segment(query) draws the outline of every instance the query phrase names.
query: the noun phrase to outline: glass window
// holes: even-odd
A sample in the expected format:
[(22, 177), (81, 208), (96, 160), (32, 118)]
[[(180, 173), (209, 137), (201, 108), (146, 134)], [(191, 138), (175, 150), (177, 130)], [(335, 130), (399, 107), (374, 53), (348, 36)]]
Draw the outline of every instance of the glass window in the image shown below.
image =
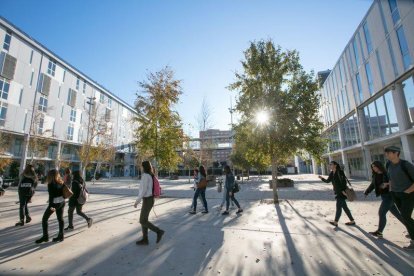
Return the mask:
[(5, 36), (3, 47), (4, 50), (8, 51), (10, 47), (11, 39), (11, 35), (13, 34), (9, 31), (8, 30)]
[(363, 93), (360, 77), (359, 73), (357, 73), (356, 76), (356, 81), (358, 90), (359, 98), (359, 102), (362, 102), (364, 98)]
[(343, 63), (343, 58), (341, 58), (339, 62), (339, 70), (341, 82), (341, 86), (343, 86), (345, 83), (345, 78), (343, 66), (344, 66)]
[(70, 121), (75, 122), (76, 122), (76, 110), (75, 109), (71, 109), (70, 117)]
[(8, 98), (10, 86), (10, 84), (6, 79), (0, 78), (0, 99), (2, 99), (7, 100)]
[(383, 97), (379, 97), (375, 102), (376, 109), (377, 111), (377, 115), (379, 127), (379, 135), (382, 137), (391, 134), (390, 128), (389, 127), (389, 123), (388, 119), (386, 115), (386, 111)]
[(83, 94), (87, 93), (86, 92), (86, 82), (84, 82), (83, 85)]
[(31, 52), (29, 64), (32, 64), (34, 51), (32, 50)]
[(409, 49), (404, 32), (404, 30), (402, 26), (400, 26), (397, 30), (397, 34), (400, 48), (401, 54), (403, 58), (404, 69), (407, 70), (409, 67), (411, 63), (410, 52), (409, 54)]
[(7, 103), (1, 102), (0, 100), (0, 126), (4, 126), (5, 124), (6, 117), (7, 113), (7, 109), (8, 107)]
[(55, 76), (56, 64), (56, 62), (52, 60), (49, 60), (48, 69), (47, 73), (52, 76)]
[(23, 87), (20, 91), (19, 100), (19, 105), (20, 105), (22, 101), (23, 91)]
[(104, 103), (105, 102), (105, 98), (103, 93), (100, 93), (100, 103)]
[(395, 25), (400, 19), (400, 17), (398, 9), (396, 0), (388, 0), (389, 5), (391, 13), (392, 18)]
[(411, 124), (414, 125), (414, 79), (411, 77), (403, 82), (403, 86), (404, 94), (407, 105), (409, 115)]
[(42, 117), (39, 118), (38, 127), (38, 134), (41, 134), (39, 135), (43, 134), (44, 128), (44, 118)]
[(398, 123), (396, 114), (395, 107), (391, 92), (387, 92), (384, 96), (385, 106), (387, 112), (388, 120), (388, 121), (390, 125), (390, 131), (391, 133), (395, 133), (399, 131)]
[(367, 77), (369, 91), (370, 93), (370, 95), (372, 95), (374, 91), (372, 75), (371, 73), (371, 69), (369, 63), (366, 63), (365, 65), (365, 69)]
[(30, 81), (30, 86), (32, 86), (34, 76), (34, 72), (32, 70)]
[(339, 133), (337, 128), (335, 128), (327, 132), (327, 133), (329, 141), (329, 152), (332, 152), (337, 150), (341, 148), (340, 147)]
[(43, 112), (47, 112), (48, 99), (47, 98), (45, 95), (41, 94), (40, 96), (38, 110)]
[(377, 49), (375, 52), (377, 61), (380, 74), (382, 86), (386, 85), (385, 84), (385, 80), (383, 71), (380, 57)]
[(367, 22), (365, 22), (363, 26), (364, 33), (366, 45), (367, 45), (367, 51), (369, 54), (372, 50), (372, 45), (370, 33), (368, 27)]
[(359, 65), (359, 56), (357, 43), (356, 39), (357, 41), (357, 37), (355, 37), (353, 41), (353, 45), (354, 55), (356, 63), (356, 66), (358, 69)]
[(112, 108), (112, 99), (110, 98), (108, 98), (108, 107), (111, 108)]
[(73, 124), (69, 124), (69, 125), (67, 129), (67, 140), (73, 140), (74, 128)]
[(384, 14), (384, 11), (382, 6), (382, 2), (380, 2), (382, 1), (378, 2), (379, 9), (380, 11), (381, 19), (384, 31), (384, 32), (387, 36), (388, 33), (387, 26)]
[(80, 84), (80, 79), (78, 76), (76, 83), (76, 90), (79, 90)]

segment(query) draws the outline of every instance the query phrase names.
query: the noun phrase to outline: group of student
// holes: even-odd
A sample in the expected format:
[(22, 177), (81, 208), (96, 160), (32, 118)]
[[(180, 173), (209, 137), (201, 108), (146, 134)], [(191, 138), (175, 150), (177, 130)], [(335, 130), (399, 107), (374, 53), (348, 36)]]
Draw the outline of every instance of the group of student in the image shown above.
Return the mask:
[[(69, 231), (74, 229), (73, 220), (73, 215), (75, 208), (78, 215), (79, 215), (86, 220), (89, 229), (92, 225), (93, 219), (87, 216), (82, 210), (83, 204), (79, 203), (78, 199), (85, 182), (81, 176), (81, 172), (77, 171), (72, 173), (70, 169), (66, 169), (63, 180), (58, 170), (53, 169), (48, 172), (46, 179), (49, 198), (48, 199), (48, 205), (42, 217), (42, 223), (43, 235), (34, 242), (38, 243), (49, 242), (48, 224), (48, 220), (53, 213), (56, 213), (59, 229), (57, 237), (53, 238), (52, 242), (60, 242), (64, 240), (64, 230)], [(34, 196), (38, 181), (38, 178), (32, 165), (27, 164), (19, 180), (18, 190), (19, 202), (19, 220), (14, 226), (22, 226), (32, 221), (29, 210), (28, 205), (32, 201), (32, 197)], [(66, 202), (63, 196), (63, 189), (65, 185), (74, 193), (68, 200), (69, 205), (68, 214), (68, 226), (64, 229), (64, 224), (63, 215)]]
[[(389, 211), (406, 227), (410, 241), (409, 245), (403, 248), (410, 250), (414, 250), (414, 221), (412, 214), (414, 207), (414, 165), (407, 161), (400, 158), (400, 148), (395, 146), (389, 146), (384, 149), (386, 159), (388, 160), (385, 166), (379, 161), (375, 161), (371, 164), (372, 180), (370, 184), (364, 192), (365, 196), (374, 190), (377, 197), (380, 196), (382, 200), (379, 209), (379, 219), (378, 228), (369, 234), (382, 239), (385, 227), (387, 222), (386, 215)], [(343, 209), (350, 220), (344, 224), (349, 225), (355, 225), (356, 223), (346, 202), (347, 196), (345, 192), (347, 185), (347, 180), (345, 175), (339, 164), (334, 161), (330, 161), (330, 167), (331, 171), (327, 180), (319, 175), (321, 180), (327, 183), (332, 182), (336, 198), (336, 211), (335, 220), (328, 222), (337, 227)]]

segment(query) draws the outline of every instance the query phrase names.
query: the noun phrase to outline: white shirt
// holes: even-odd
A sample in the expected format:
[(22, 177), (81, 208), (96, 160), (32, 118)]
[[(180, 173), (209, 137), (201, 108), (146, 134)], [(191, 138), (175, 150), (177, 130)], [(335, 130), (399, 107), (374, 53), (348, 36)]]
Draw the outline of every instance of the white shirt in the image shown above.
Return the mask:
[(152, 176), (146, 173), (144, 173), (141, 178), (141, 182), (139, 190), (138, 198), (136, 200), (136, 204), (139, 204), (144, 197), (148, 197), (152, 196), (153, 181)]

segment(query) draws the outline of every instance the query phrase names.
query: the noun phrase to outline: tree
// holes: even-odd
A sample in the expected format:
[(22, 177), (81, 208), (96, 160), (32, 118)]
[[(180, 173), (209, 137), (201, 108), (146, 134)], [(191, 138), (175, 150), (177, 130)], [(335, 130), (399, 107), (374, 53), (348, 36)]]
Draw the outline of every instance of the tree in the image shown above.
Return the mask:
[[(294, 50), (282, 51), (280, 46), (275, 47), (271, 40), (252, 42), (249, 47), (244, 53), (245, 59), (242, 63), (243, 73), (236, 73), (236, 81), (229, 86), (229, 90), (234, 90), (239, 92), (235, 110), (240, 114), (239, 128), (246, 132), (251, 149), (254, 149), (254, 155), (262, 155), (269, 158), (272, 168), (272, 178), (274, 202), (279, 203), (277, 188), (277, 168), (279, 164), (300, 151), (304, 150), (318, 157), (322, 154), (325, 143), (320, 136), (323, 125), (318, 117), (319, 101), (316, 84), (313, 72), (307, 74), (301, 66), (298, 52)], [(260, 123), (254, 120), (261, 111)]]
[(11, 156), (8, 153), (11, 144), (12, 138), (11, 134), (6, 133), (0, 131), (0, 174), (4, 173), (5, 168), (9, 166), (12, 162)]
[(136, 143), (137, 149), (141, 159), (149, 158), (153, 159), (156, 169), (175, 170), (181, 159), (176, 150), (182, 148), (182, 138), (183, 134), (180, 130), (181, 124), (181, 119), (179, 115), (173, 108), (178, 103), (180, 94), (182, 94), (181, 81), (174, 79), (174, 72), (168, 66), (155, 73), (148, 73), (145, 81), (139, 82), (139, 85), (142, 90), (137, 92), (137, 98), (135, 104), (137, 115), (134, 120), (140, 126), (135, 130)]
[(184, 137), (182, 155), (183, 153), (183, 164), (185, 169), (188, 169), (189, 183), (191, 180), (191, 169), (197, 167), (199, 163), (198, 159), (198, 155), (193, 149), (191, 146), (191, 139), (186, 134)]
[(95, 183), (96, 177), (97, 172), (101, 172), (101, 166), (106, 163), (111, 163), (113, 160), (115, 156), (116, 151), (114, 145), (113, 147), (114, 142), (113, 139), (112, 130), (108, 129), (106, 133), (98, 140), (100, 141), (95, 147), (91, 148), (91, 152), (92, 152), (91, 156), (93, 156), (96, 163), (96, 164), (93, 176), (93, 183)]
[[(200, 138), (200, 146), (199, 163), (205, 165), (207, 169), (213, 162), (213, 152), (216, 145), (214, 143), (211, 138), (198, 137)], [(212, 116), (212, 109), (204, 97), (203, 99), (200, 112), (197, 119), (198, 123), (199, 130), (203, 132), (213, 127)]]

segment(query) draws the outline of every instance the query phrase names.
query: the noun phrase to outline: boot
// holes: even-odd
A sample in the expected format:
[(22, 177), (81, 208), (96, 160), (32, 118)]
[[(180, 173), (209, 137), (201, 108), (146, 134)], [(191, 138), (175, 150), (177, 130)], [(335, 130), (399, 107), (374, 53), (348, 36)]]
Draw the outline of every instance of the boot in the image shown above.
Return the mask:
[(39, 244), (43, 242), (48, 242), (49, 241), (49, 237), (47, 236), (42, 236), (41, 238), (35, 241), (35, 243)]
[(135, 245), (148, 245), (149, 243), (148, 238), (143, 238), (135, 243), (137, 244)]
[(52, 239), (53, 242), (62, 242), (64, 239), (63, 233), (59, 233), (58, 236)]
[(165, 231), (161, 230), (160, 229), (158, 233), (157, 231), (157, 236), (156, 243), (159, 243), (162, 238), (163, 234), (164, 236)]
[(19, 222), (14, 225), (16, 226), (23, 226), (24, 225), (24, 221), (22, 220), (20, 221)]
[(26, 223), (30, 223), (32, 221), (31, 217), (27, 216), (26, 219)]

